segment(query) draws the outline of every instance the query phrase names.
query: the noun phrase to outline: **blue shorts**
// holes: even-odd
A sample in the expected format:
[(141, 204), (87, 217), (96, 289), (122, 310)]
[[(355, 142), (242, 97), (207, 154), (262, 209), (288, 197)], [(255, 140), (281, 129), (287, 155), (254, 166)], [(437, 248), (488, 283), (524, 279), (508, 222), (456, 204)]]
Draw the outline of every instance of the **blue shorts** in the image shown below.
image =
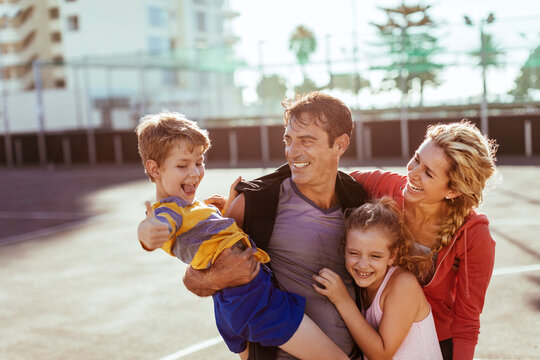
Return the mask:
[(233, 353), (240, 353), (246, 349), (247, 341), (259, 343), (264, 346), (279, 346), (287, 342), (297, 330), (303, 318), (305, 306), (305, 298), (295, 294), (283, 291), (275, 287), (272, 282), (270, 271), (266, 266), (262, 265), (258, 274), (251, 282), (242, 286), (223, 289), (213, 295), (215, 315), (217, 327), (226, 344)]

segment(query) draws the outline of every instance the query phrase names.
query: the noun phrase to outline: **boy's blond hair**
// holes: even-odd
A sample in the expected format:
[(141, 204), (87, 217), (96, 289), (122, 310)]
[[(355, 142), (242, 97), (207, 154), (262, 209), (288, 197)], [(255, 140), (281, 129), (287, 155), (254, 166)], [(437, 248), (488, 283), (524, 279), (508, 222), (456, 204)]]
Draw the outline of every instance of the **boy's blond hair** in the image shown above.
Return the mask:
[[(203, 153), (209, 149), (211, 145), (207, 130), (199, 128), (196, 122), (189, 120), (182, 113), (163, 111), (159, 113), (147, 115), (140, 119), (139, 123), (135, 130), (138, 138), (138, 149), (142, 162), (146, 170), (146, 162), (153, 159), (159, 167), (168, 155), (172, 148), (182, 141), (186, 142), (191, 152), (196, 147), (203, 146)], [(146, 172), (152, 182), (154, 178)]]

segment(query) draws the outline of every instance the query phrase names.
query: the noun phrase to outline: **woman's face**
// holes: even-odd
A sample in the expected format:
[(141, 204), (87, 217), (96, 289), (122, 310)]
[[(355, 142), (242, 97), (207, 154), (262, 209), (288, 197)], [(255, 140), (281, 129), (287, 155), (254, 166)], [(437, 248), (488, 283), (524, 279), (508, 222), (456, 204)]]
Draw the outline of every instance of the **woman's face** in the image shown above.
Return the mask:
[(449, 181), (448, 172), (450, 168), (449, 162), (442, 149), (430, 140), (426, 140), (419, 147), (412, 158), (407, 165), (407, 185), (403, 193), (406, 201), (410, 202), (427, 204), (440, 203), (447, 197), (454, 198), (457, 194), (448, 187)]

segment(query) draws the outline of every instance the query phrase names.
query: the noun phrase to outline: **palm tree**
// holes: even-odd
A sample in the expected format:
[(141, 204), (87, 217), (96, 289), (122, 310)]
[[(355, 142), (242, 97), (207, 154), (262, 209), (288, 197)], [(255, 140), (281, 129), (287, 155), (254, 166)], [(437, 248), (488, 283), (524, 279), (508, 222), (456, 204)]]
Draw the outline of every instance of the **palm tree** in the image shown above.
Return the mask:
[[(498, 67), (502, 65), (502, 59), (504, 52), (495, 41), (492, 35), (493, 34), (485, 33), (481, 27), (481, 45), (479, 50), (471, 52), (472, 56), (479, 58), (479, 62), (478, 64), (482, 69), (482, 84), (483, 88), (482, 103), (482, 109), (484, 109), (481, 116), (481, 123), (487, 124), (487, 80), (487, 72), (490, 67)], [(482, 125), (483, 131), (487, 131), (487, 125)]]
[(309, 61), (309, 57), (316, 51), (317, 47), (317, 41), (313, 32), (309, 29), (303, 25), (298, 25), (294, 30), (289, 39), (289, 48), (295, 55), (299, 64), (301, 67), (304, 80), (306, 79), (305, 66)]
[[(503, 63), (503, 57), (505, 53), (496, 42), (492, 34), (486, 33), (482, 33), (482, 40), (481, 49), (470, 52), (472, 56), (479, 58), (479, 62), (478, 65), (481, 66), (485, 63), (486, 68), (493, 67), (500, 67)], [(482, 47), (484, 54), (484, 59), (482, 59)]]

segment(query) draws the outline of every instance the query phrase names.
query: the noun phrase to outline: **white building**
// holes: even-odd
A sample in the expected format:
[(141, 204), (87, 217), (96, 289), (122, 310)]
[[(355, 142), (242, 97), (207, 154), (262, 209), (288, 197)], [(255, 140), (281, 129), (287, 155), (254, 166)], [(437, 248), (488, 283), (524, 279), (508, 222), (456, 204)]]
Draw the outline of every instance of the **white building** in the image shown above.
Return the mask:
[[(233, 74), (235, 63), (232, 48), (237, 39), (231, 32), (230, 22), (238, 15), (229, 9), (226, 0), (0, 0), (1, 27), (0, 32), (3, 102), (2, 117), (7, 117), (9, 131), (36, 131), (36, 113), (30, 104), (42, 106), (45, 130), (58, 130), (89, 126), (98, 127), (130, 128), (141, 114), (166, 108), (182, 112), (195, 119), (222, 116), (241, 105), (241, 90), (234, 85)], [(32, 63), (39, 59), (38, 71), (32, 71)], [(38, 90), (42, 98), (36, 97), (36, 92), (27, 90)]]

